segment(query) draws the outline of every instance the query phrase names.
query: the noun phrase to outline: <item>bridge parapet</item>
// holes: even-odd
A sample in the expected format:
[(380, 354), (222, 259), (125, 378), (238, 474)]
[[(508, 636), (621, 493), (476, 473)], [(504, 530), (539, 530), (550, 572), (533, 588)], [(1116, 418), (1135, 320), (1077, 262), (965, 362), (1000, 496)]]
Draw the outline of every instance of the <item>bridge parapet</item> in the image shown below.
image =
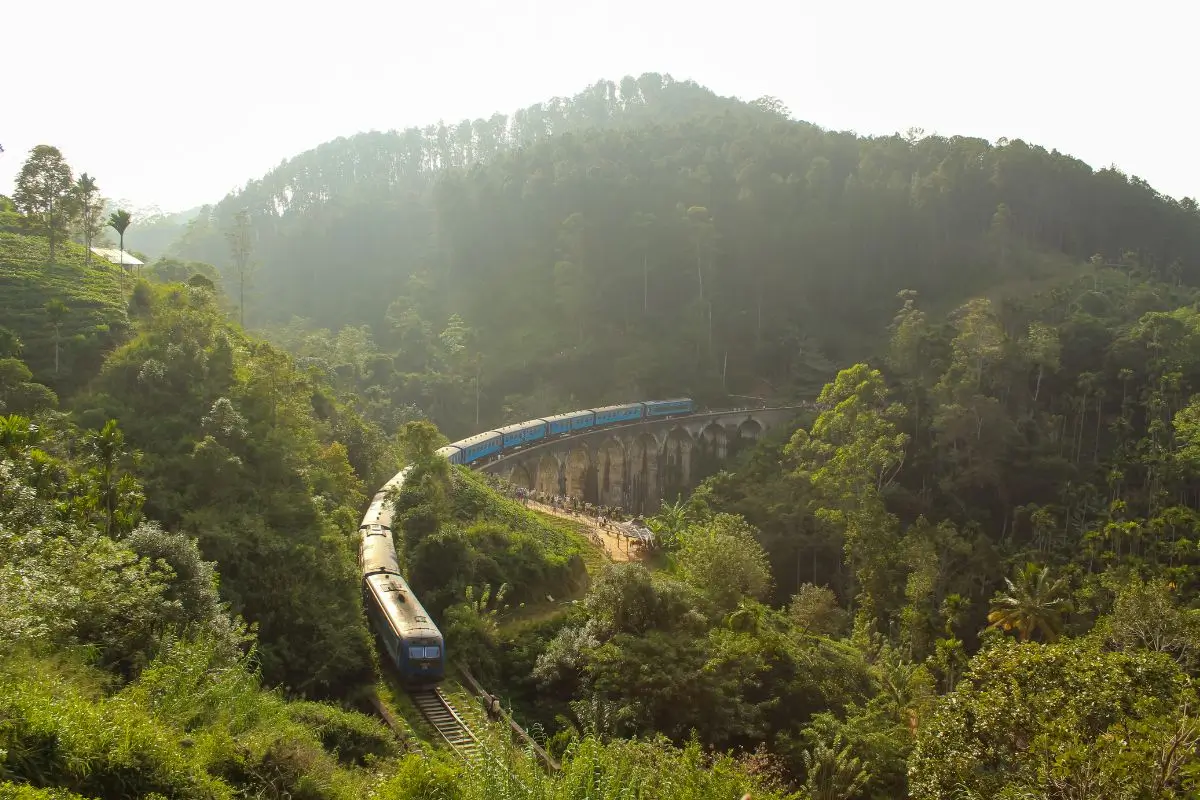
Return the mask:
[(766, 431), (792, 421), (804, 406), (708, 411), (669, 419), (647, 420), (557, 438), (510, 453), (480, 468), (483, 472), (499, 475), (517, 484), (550, 494), (574, 496), (593, 503), (623, 507), (634, 513), (645, 514), (657, 510), (666, 491), (687, 489), (697, 484), (705, 471)]

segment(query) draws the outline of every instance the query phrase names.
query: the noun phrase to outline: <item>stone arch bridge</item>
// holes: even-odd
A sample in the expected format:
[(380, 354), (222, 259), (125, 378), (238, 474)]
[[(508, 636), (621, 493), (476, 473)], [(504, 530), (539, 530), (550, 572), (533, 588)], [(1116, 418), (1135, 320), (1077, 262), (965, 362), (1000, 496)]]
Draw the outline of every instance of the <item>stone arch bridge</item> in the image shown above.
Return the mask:
[(596, 504), (619, 506), (638, 514), (653, 513), (662, 504), (662, 499), (696, 486), (703, 477), (716, 471), (717, 465), (767, 430), (790, 422), (802, 407), (788, 407), (707, 412), (660, 420), (647, 420), (565, 436), (508, 453), (479, 469), (530, 489), (553, 494), (574, 496)]

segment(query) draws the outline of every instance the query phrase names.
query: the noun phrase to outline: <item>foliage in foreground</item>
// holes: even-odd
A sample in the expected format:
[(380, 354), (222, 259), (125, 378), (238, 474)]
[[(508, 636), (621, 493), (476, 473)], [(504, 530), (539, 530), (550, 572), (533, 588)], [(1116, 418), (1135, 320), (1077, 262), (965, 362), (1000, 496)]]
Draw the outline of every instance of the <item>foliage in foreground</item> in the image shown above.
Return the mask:
[(941, 798), (963, 790), (975, 797), (1103, 797), (1117, 800), (1192, 796), (1200, 787), (1196, 749), (1200, 742), (1196, 689), (1168, 654), (1143, 651), (1109, 652), (1095, 642), (1074, 640), (1052, 645), (999, 643), (978, 655), (961, 683), (922, 725), (910, 765), (912, 796), (918, 800)]
[(661, 739), (646, 741), (629, 740), (606, 743), (589, 736), (574, 744), (563, 758), (561, 773), (546, 776), (532, 759), (510, 759), (506, 764), (484, 763), (466, 769), (441, 762), (408, 761), (377, 793), (381, 800), (591, 800), (721, 800), (740, 797), (750, 791), (756, 800), (776, 800), (784, 796), (766, 781), (749, 776), (743, 764), (726, 755), (707, 755), (695, 741), (680, 749)]
[(181, 798), (220, 798), (253, 795), (323, 798), (359, 797), (373, 780), (374, 769), (398, 754), (393, 735), (377, 721), (329, 706), (289, 703), (261, 690), (248, 662), (229, 659), (228, 654), (210, 642), (174, 640), (135, 681), (114, 692), (105, 676), (70, 656), (10, 655), (0, 665), (0, 779), (44, 787), (61, 787), (88, 797), (125, 798), (158, 795)]
[(130, 444), (144, 454), (139, 471), (145, 476), (147, 513), (167, 527), (196, 538), (205, 557), (220, 564), (223, 596), (237, 613), (256, 625), (264, 679), (311, 697), (349, 696), (367, 685), (372, 675), (370, 646), (362, 614), (354, 562), (354, 533), (365, 497), (365, 481), (378, 481), (386, 455), (379, 436), (325, 393), (321, 385), (297, 369), (285, 353), (250, 339), (224, 320), (210, 291), (175, 284), (150, 290), (145, 284), (137, 336), (110, 357), (90, 394), (75, 401), (86, 423), (117, 419)]

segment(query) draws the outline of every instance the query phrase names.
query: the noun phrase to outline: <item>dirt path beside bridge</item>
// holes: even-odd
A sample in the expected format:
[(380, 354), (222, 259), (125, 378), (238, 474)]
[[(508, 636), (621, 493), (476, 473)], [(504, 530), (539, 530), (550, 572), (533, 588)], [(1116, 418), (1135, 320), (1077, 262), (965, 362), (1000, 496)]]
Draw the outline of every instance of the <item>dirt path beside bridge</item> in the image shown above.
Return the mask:
[(602, 546), (611, 560), (615, 562), (625, 562), (641, 560), (643, 558), (641, 548), (627, 537), (620, 535), (616, 530), (603, 528), (596, 522), (595, 518), (583, 514), (575, 515), (549, 505), (530, 500), (527, 507), (544, 513), (575, 522), (586, 528), (593, 541)]

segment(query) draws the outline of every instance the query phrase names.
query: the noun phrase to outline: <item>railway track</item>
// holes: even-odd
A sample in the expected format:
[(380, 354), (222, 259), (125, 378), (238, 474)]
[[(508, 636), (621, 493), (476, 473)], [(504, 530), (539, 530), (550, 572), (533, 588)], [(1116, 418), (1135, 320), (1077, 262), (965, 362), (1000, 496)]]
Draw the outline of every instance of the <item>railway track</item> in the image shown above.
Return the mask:
[(409, 695), (418, 710), (458, 755), (468, 761), (477, 759), (483, 752), (478, 740), (467, 724), (458, 714), (439, 688), (435, 687), (430, 689), (410, 690)]

